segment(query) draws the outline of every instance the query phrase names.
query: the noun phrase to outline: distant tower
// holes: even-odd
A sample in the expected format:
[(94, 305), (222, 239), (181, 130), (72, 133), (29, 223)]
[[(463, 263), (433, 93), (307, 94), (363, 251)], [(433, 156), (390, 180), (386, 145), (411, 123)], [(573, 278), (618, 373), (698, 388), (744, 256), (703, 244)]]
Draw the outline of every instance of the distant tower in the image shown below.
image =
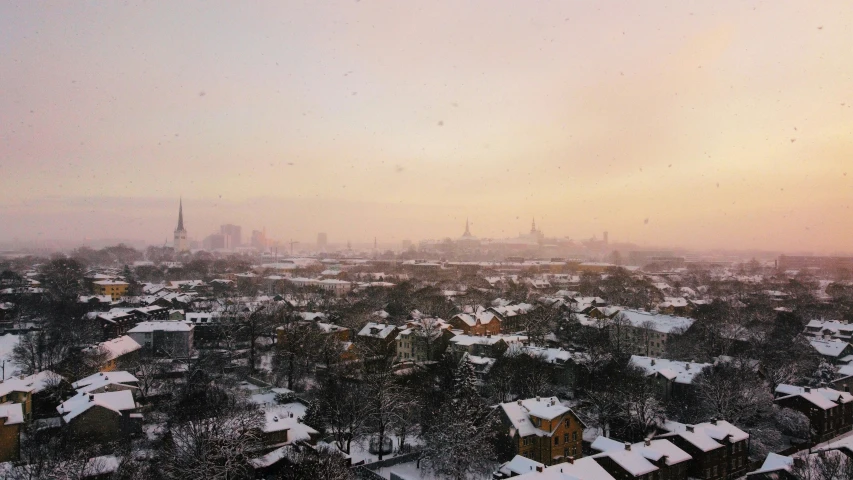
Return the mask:
[(609, 232), (605, 231), (603, 233), (603, 241), (605, 245), (607, 245), (609, 241), (608, 237), (608, 233)]
[(174, 250), (177, 252), (182, 252), (189, 251), (188, 243), (187, 238), (187, 232), (184, 227), (182, 209), (182, 198), (179, 204), (179, 214), (178, 223), (177, 227), (174, 232)]
[(535, 221), (535, 217), (533, 217), (532, 221), (531, 234), (535, 234), (537, 231)]
[(469, 225), (469, 221), (467, 217), (466, 218), (465, 233), (464, 231), (463, 237), (468, 237), (472, 236), (470, 232)]

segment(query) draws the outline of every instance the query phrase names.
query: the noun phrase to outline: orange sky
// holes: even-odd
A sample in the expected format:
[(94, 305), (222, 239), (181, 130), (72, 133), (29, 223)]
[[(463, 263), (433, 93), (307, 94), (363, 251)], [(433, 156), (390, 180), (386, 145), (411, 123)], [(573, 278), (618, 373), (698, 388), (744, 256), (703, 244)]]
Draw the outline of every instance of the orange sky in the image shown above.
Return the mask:
[(534, 214), (547, 235), (586, 238), (609, 229), (611, 239), (649, 245), (853, 252), (853, 3), (847, 0), (668, 2), (598, 1), (465, 1), (224, 2), (70, 3), (2, 2), (0, 16), (0, 239), (125, 237), (160, 242), (172, 235), (178, 197), (184, 195), (189, 235), (201, 239), (223, 223), (239, 223), (247, 230), (264, 226), (273, 237), (313, 240), (318, 231), (328, 232), (332, 242), (458, 237), (468, 216), (476, 236), (499, 237), (526, 231)]

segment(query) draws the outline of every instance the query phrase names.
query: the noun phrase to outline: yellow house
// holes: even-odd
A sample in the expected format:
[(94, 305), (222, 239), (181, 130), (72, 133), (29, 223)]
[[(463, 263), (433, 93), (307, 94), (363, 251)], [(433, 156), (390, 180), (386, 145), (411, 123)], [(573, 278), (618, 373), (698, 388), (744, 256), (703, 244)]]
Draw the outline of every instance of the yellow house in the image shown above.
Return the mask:
[(21, 404), (13, 403), (0, 405), (0, 462), (5, 462), (16, 461), (19, 459), (20, 447), (20, 428), (24, 420)]
[(32, 393), (35, 388), (32, 383), (24, 379), (12, 378), (0, 383), (0, 405), (9, 403), (20, 404), (22, 413), (26, 418), (30, 418), (32, 411)]
[(93, 295), (107, 295), (111, 296), (112, 300), (116, 301), (127, 294), (129, 283), (123, 281), (113, 280), (104, 280), (93, 282)]

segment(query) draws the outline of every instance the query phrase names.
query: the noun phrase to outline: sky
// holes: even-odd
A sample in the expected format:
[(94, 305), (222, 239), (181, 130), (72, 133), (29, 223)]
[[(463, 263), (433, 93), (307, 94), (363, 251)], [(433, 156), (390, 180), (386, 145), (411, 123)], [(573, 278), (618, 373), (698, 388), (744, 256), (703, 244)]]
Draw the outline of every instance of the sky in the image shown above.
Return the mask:
[(584, 239), (608, 230), (612, 241), (697, 248), (760, 249), (824, 253), (853, 252), (853, 3), (848, 0), (564, 1), (254, 1), (45, 2), (5, 0), (0, 11), (0, 241), (54, 239), (131, 238), (157, 243), (171, 240), (181, 196), (189, 236), (200, 240), (226, 222), (242, 225), (244, 232), (265, 227), (272, 238), (314, 241), (317, 232), (328, 232), (330, 242), (388, 242), (460, 236), (468, 217), (475, 236), (501, 238), (527, 231), (533, 216), (546, 236)]

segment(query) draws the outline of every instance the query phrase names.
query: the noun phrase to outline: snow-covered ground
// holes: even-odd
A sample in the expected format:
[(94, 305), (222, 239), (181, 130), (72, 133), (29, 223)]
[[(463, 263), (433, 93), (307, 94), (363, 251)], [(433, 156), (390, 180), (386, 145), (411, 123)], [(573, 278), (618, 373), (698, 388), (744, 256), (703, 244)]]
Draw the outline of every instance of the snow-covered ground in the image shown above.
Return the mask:
[(14, 363), (11, 359), (13, 349), (18, 342), (20, 337), (17, 335), (8, 334), (0, 336), (0, 363), (4, 363), (4, 380), (8, 379), (17, 375), (20, 367)]
[[(435, 477), (421, 469), (417, 469), (417, 462), (413, 461), (389, 467), (383, 467), (376, 471), (376, 472), (384, 478), (389, 479), (392, 472), (397, 475), (397, 476), (406, 480), (433, 480)], [(467, 480), (489, 480), (492, 478), (491, 474), (484, 474), (486, 475), (474, 476), (469, 476)]]
[[(372, 463), (378, 460), (378, 455), (368, 452), (369, 442), (369, 438), (366, 437), (352, 442), (350, 450), (350, 454), (353, 464), (365, 460), (365, 463)], [(397, 450), (399, 443), (399, 437), (396, 435), (388, 435), (388, 438), (391, 438), (394, 449), (392, 453), (384, 455), (383, 460), (398, 455)], [(414, 436), (407, 436), (406, 440), (406, 444), (412, 446), (416, 446), (421, 444), (421, 440)]]

